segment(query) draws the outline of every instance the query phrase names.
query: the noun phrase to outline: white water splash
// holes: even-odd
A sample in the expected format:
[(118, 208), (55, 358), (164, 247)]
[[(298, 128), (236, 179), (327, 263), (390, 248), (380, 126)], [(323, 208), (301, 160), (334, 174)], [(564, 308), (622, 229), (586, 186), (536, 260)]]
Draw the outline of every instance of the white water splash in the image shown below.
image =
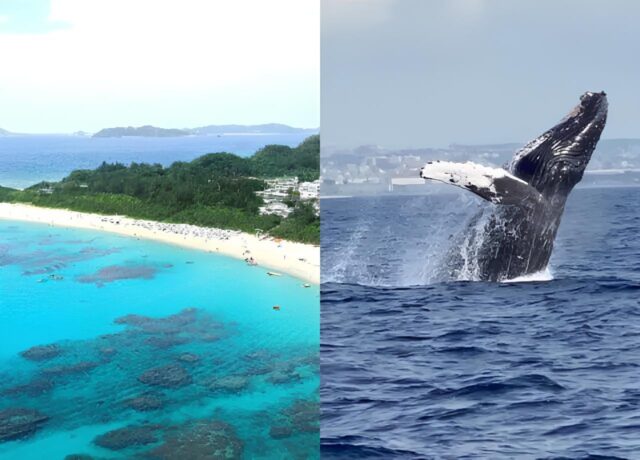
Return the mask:
[(362, 219), (355, 227), (349, 237), (341, 247), (341, 257), (336, 260), (335, 264), (331, 270), (323, 268), (322, 278), (324, 282), (350, 282), (352, 277), (357, 279), (363, 277), (367, 274), (362, 272), (364, 269), (363, 264), (354, 263), (354, 260), (358, 260), (358, 255), (360, 251), (360, 245), (369, 227), (368, 222)]
[[(478, 277), (478, 270), (474, 254), (473, 232), (468, 231), (472, 217), (476, 214), (480, 199), (471, 194), (457, 191), (455, 195), (450, 195), (451, 199), (446, 205), (439, 208), (436, 201), (429, 211), (433, 218), (427, 223), (419, 223), (418, 226), (424, 229), (424, 236), (420, 244), (420, 256), (412, 261), (407, 260), (403, 265), (398, 285), (425, 285), (454, 280), (470, 280)], [(463, 261), (463, 267), (456, 272), (452, 278), (450, 266), (450, 259), (454, 250), (460, 252), (462, 248), (471, 249), (460, 256)], [(478, 224), (479, 229), (484, 225), (484, 221)]]
[(479, 216), (473, 226), (469, 226), (463, 230), (464, 234), (464, 239), (459, 247), (459, 254), (462, 260), (462, 266), (455, 272), (454, 279), (457, 281), (478, 281), (480, 278), (480, 269), (478, 263), (478, 255), (484, 241), (484, 237), (486, 233), (485, 228), (490, 218), (493, 213), (485, 208), (481, 216)]
[(554, 279), (553, 274), (551, 269), (548, 265), (545, 269), (534, 273), (520, 276), (512, 279), (500, 281), (503, 283), (514, 283), (537, 282), (543, 282), (550, 281)]
[[(477, 196), (460, 191), (457, 195), (429, 196), (388, 197), (360, 201), (351, 209), (344, 210), (353, 219), (344, 219), (344, 226), (330, 235), (331, 241), (324, 237), (323, 246), (322, 282), (353, 283), (371, 286), (384, 286), (393, 287), (425, 285), (451, 281), (479, 281), (481, 277), (479, 263), (480, 250), (483, 246), (489, 223), (495, 230), (504, 225), (495, 215), (496, 205), (482, 201)], [(552, 278), (551, 274), (543, 275), (536, 274), (517, 278), (509, 281), (544, 281)]]

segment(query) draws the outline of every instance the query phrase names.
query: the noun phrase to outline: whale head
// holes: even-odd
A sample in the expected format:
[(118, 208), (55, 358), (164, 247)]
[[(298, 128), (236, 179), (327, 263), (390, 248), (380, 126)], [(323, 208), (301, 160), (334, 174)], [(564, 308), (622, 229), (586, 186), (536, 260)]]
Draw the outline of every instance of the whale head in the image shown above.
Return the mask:
[(508, 167), (509, 171), (515, 176), (528, 183), (549, 199), (558, 200), (565, 200), (568, 194), (581, 179), (606, 123), (608, 105), (606, 94), (602, 92), (586, 92), (581, 96), (579, 104), (564, 118), (560, 122), (517, 152)]

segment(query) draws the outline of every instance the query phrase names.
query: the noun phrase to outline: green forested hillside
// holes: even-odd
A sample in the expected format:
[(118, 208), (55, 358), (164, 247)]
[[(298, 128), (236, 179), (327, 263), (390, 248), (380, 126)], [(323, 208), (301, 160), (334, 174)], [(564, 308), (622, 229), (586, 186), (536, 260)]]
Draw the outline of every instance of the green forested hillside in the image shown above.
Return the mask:
[(319, 136), (311, 136), (295, 148), (278, 145), (266, 146), (251, 157), (244, 158), (228, 153), (207, 154), (189, 162), (177, 162), (166, 168), (158, 164), (133, 163), (129, 166), (105, 163), (93, 170), (76, 170), (58, 183), (40, 183), (21, 191), (0, 187), (0, 201), (28, 202), (39, 206), (65, 208), (85, 212), (126, 215), (130, 217), (172, 222), (176, 222), (254, 232), (259, 229), (274, 236), (302, 242), (319, 243), (319, 221), (310, 205), (302, 202), (295, 204), (294, 212), (286, 219), (271, 215), (261, 217), (257, 209), (264, 203), (254, 192), (265, 189), (264, 178), (298, 176), (302, 180), (316, 180), (319, 176)]

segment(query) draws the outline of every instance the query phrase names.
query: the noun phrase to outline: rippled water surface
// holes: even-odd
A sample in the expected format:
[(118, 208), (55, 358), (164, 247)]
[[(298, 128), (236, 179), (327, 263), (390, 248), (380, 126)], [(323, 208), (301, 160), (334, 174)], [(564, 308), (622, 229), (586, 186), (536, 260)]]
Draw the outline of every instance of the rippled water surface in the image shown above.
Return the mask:
[(319, 325), (319, 289), (287, 276), (269, 278), (264, 267), (249, 267), (241, 260), (103, 233), (0, 220), (0, 458), (10, 460), (61, 460), (72, 454), (84, 454), (96, 459), (135, 458), (167, 459), (188, 458), (318, 458)]
[(481, 203), (464, 194), (429, 196), (400, 196), (323, 200), (323, 260), (321, 366), (322, 436), (323, 458), (489, 458), (640, 458), (640, 238), (639, 188), (575, 190), (569, 200), (551, 262), (552, 280), (521, 283), (442, 282), (437, 279), (439, 257)]

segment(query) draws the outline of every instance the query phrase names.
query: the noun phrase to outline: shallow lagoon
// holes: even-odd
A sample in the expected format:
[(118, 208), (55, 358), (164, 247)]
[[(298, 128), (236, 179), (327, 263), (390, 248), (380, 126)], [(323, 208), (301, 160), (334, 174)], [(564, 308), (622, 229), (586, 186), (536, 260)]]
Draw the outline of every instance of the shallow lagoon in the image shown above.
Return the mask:
[[(71, 454), (87, 454), (97, 458), (129, 458), (140, 455), (150, 458), (170, 458), (192, 449), (223, 452), (230, 458), (315, 458), (318, 447), (318, 399), (319, 288), (304, 288), (301, 281), (291, 277), (268, 277), (264, 268), (246, 266), (243, 261), (177, 247), (103, 233), (5, 221), (0, 221), (0, 418), (16, 408), (37, 410), (31, 426), (15, 428), (15, 419), (0, 444), (0, 458), (28, 460), (42, 458), (43, 451), (53, 460)], [(13, 441), (11, 429), (28, 435)]]

